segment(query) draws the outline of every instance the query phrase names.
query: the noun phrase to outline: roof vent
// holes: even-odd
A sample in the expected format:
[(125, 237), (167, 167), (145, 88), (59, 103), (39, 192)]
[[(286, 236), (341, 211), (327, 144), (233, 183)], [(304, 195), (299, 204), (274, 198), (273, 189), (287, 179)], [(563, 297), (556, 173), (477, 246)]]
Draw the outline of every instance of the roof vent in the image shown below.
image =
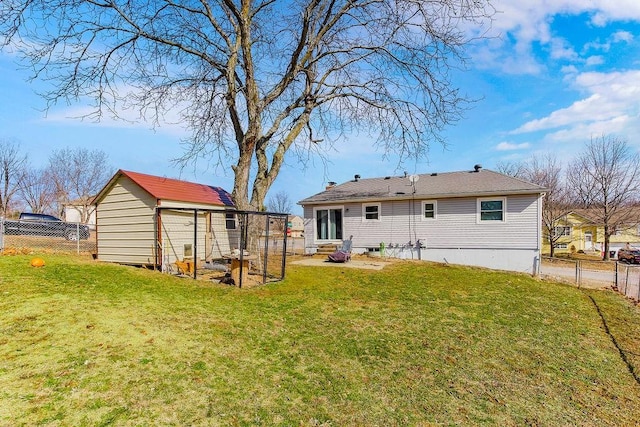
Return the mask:
[(392, 177), (388, 176), (387, 176), (383, 179), (386, 180), (388, 180)]
[(474, 168), (475, 172), (478, 172), (482, 169), (482, 165), (478, 164), (477, 164), (473, 166), (475, 167)]
[(430, 174), (432, 175), (430, 176), (436, 176), (439, 174), (435, 172)]
[(359, 182), (357, 181), (362, 177), (358, 174), (354, 175), (354, 178), (355, 182)]
[(332, 181), (329, 181), (326, 187), (326, 190), (328, 190), (336, 186), (337, 183)]

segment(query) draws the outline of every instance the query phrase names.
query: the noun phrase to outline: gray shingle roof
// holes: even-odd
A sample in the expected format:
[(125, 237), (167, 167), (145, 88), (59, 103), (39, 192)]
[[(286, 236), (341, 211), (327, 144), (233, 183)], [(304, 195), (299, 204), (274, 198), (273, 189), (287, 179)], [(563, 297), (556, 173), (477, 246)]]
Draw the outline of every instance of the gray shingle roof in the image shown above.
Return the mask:
[(427, 199), (432, 198), (475, 197), (517, 194), (539, 194), (545, 192), (545, 188), (525, 181), (486, 169), (482, 169), (478, 171), (466, 171), (431, 174), (420, 174), (415, 182), (415, 194), (408, 177), (391, 177), (369, 178), (354, 180), (340, 184), (297, 202), (302, 205), (322, 204), (327, 202), (368, 201), (395, 200), (411, 198)]

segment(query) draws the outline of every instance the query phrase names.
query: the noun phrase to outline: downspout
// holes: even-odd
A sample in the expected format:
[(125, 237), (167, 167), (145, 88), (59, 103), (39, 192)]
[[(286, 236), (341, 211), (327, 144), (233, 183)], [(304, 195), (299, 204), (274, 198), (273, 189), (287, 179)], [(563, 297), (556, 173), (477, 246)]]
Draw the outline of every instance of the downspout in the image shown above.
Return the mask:
[(193, 276), (194, 279), (197, 279), (197, 249), (198, 243), (197, 245), (198, 231), (198, 209), (194, 209), (194, 238), (193, 263), (194, 267)]

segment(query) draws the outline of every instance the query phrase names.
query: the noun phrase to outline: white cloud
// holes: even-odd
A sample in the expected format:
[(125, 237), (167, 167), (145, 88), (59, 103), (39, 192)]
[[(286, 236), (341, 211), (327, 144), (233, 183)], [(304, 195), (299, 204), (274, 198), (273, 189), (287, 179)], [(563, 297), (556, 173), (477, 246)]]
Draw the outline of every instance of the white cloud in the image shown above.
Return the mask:
[(122, 109), (118, 111), (118, 117), (111, 115), (103, 115), (98, 118), (95, 114), (95, 108), (88, 106), (73, 106), (65, 108), (55, 108), (49, 111), (43, 120), (52, 123), (61, 123), (67, 126), (89, 126), (115, 128), (144, 129), (148, 130), (152, 129), (157, 132), (178, 137), (187, 137), (188, 134), (185, 128), (179, 124), (179, 117), (173, 115), (177, 112), (172, 110), (171, 114), (174, 120), (166, 120), (162, 123), (154, 124), (146, 120), (136, 111), (132, 109)]
[(567, 140), (573, 138), (583, 138), (591, 134), (619, 132), (629, 134), (633, 134), (638, 126), (640, 115), (640, 69), (624, 72), (600, 73), (593, 72), (580, 74), (574, 77), (573, 85), (587, 96), (564, 108), (558, 109), (545, 117), (529, 121), (512, 132), (516, 134), (544, 131), (551, 131), (546, 138), (553, 140)]
[(503, 141), (496, 145), (495, 149), (498, 151), (512, 151), (526, 149), (530, 147), (530, 143), (520, 143), (520, 144)]
[(578, 74), (579, 71), (576, 66), (572, 65), (566, 65), (568, 66), (564, 66), (561, 68), (561, 72), (564, 74), (573, 75)]
[(585, 64), (588, 66), (600, 65), (604, 63), (604, 59), (602, 56), (598, 55), (593, 55), (595, 56), (591, 56), (586, 59)]
[[(640, 21), (640, 0), (521, 0), (517, 1), (507, 0), (496, 0), (493, 4), (498, 12), (494, 18), (490, 35), (496, 37), (487, 45), (487, 49), (474, 52), (473, 57), (481, 68), (497, 68), (507, 73), (535, 74), (540, 72), (544, 68), (533, 56), (532, 46), (537, 43), (548, 48), (552, 59), (577, 60), (578, 56), (574, 49), (567, 42), (557, 38), (552, 34), (551, 25), (555, 15), (572, 15), (589, 14), (591, 25), (601, 27), (613, 21)], [(605, 42), (595, 41), (585, 45), (585, 49), (609, 50), (611, 42), (630, 42), (634, 35), (625, 31), (617, 31)]]
[(551, 58), (557, 59), (576, 60), (578, 57), (578, 55), (573, 48), (574, 47), (569, 46), (567, 42), (563, 39), (559, 38), (553, 38), (551, 42)]
[(612, 35), (612, 38), (613, 42), (625, 42), (630, 43), (633, 39), (633, 34), (629, 32), (625, 31), (618, 31)]

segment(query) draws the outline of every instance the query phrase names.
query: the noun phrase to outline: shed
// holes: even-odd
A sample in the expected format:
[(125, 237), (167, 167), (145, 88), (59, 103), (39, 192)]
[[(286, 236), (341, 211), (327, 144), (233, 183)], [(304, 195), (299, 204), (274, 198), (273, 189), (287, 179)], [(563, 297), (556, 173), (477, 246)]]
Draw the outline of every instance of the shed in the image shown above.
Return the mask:
[(163, 264), (188, 259), (207, 260), (231, 251), (232, 243), (237, 237), (234, 205), (228, 192), (219, 187), (123, 170), (119, 170), (95, 197), (96, 213), (97, 259), (117, 263), (159, 267)]

